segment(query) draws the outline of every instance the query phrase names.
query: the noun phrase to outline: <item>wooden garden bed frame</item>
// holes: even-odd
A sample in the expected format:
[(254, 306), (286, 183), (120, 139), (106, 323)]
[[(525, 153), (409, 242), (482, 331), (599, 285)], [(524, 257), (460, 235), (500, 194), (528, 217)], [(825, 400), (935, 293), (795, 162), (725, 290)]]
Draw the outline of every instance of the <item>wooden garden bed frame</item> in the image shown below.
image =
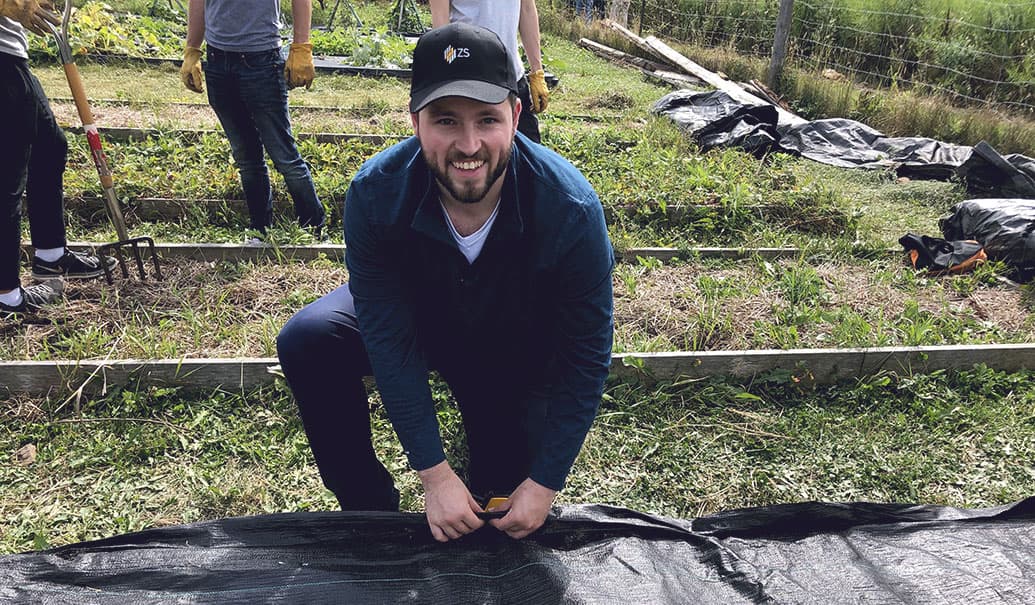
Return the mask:
[[(155, 250), (161, 260), (182, 259), (208, 262), (225, 261), (289, 260), (306, 261), (320, 258), (343, 259), (345, 246), (341, 244), (247, 246), (237, 244), (192, 243), (155, 243)], [(795, 248), (743, 248), (703, 247), (682, 249), (677, 248), (645, 247), (619, 250), (619, 259), (635, 263), (637, 257), (654, 258), (665, 261), (677, 259), (691, 260), (697, 258), (726, 259), (740, 259), (761, 258), (770, 259), (795, 258), (809, 254), (814, 254), (818, 251)], [(92, 250), (100, 244), (87, 242), (68, 242), (68, 247), (77, 250)], [(23, 252), (27, 255), (33, 251), (28, 242), (22, 244)], [(876, 251), (880, 254), (902, 254), (901, 250)], [(863, 251), (870, 254), (874, 251)]]
[[(128, 142), (141, 141), (151, 138), (170, 135), (187, 140), (197, 140), (206, 135), (225, 137), (224, 131), (211, 129), (151, 129), (112, 127), (101, 127), (97, 129), (105, 141)], [(364, 142), (374, 144), (402, 141), (412, 135), (369, 133), (311, 133), (301, 132), (295, 134), (296, 139), (303, 140), (315, 140), (319, 143), (325, 143)], [(71, 126), (63, 128), (66, 132), (83, 135), (83, 128), (78, 126)]]
[[(647, 353), (624, 353), (613, 356), (611, 377), (624, 380), (697, 380), (715, 376), (730, 376), (747, 382), (766, 377), (775, 371), (785, 372), (785, 379), (793, 379), (804, 387), (862, 379), (884, 372), (905, 375), (952, 369), (968, 369), (980, 363), (997, 370), (1018, 371), (1035, 368), (1035, 344), (998, 344), (828, 349), (760, 350)], [(196, 358), (192, 359), (134, 360), (24, 361), (0, 362), (0, 395), (20, 394), (37, 397), (73, 397), (84, 394), (100, 394), (117, 387), (178, 387), (188, 392), (239, 391), (248, 392), (275, 383), (279, 374), (277, 358)]]

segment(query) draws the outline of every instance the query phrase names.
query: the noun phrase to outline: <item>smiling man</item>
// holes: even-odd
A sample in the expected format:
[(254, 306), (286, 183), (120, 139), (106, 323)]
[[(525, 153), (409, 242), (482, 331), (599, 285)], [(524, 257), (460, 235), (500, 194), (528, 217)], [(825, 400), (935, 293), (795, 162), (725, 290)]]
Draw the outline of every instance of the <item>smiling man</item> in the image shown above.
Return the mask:
[[(374, 156), (359, 170), (346, 195), (345, 235), (350, 282), (301, 310), (282, 330), (277, 343), (283, 370), (297, 402), (323, 480), (345, 510), (398, 510), (399, 498), (393, 479), (373, 450), (364, 375), (374, 375), (386, 410), (410, 464), (420, 475), (430, 531), (440, 542), (458, 538), (485, 525), (483, 504), (489, 496), (509, 496), (487, 523), (515, 538), (525, 537), (543, 525), (557, 492), (561, 490), (597, 411), (610, 360), (613, 327), (611, 274), (613, 258), (600, 202), (585, 178), (565, 159), (515, 132), (521, 108), (514, 74), (504, 46), (492, 31), (465, 24), (452, 24), (426, 32), (415, 47), (410, 107), (415, 136)], [(448, 383), (463, 419), (470, 461), (459, 475), (446, 460), (428, 377), (433, 368)]]

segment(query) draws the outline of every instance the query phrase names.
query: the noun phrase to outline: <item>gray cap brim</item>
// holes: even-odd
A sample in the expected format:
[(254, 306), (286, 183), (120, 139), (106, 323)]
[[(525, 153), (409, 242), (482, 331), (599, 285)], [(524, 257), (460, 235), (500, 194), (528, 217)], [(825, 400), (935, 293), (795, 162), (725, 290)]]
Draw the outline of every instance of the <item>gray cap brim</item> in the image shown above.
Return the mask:
[(503, 102), (512, 91), (508, 88), (476, 80), (455, 80), (437, 84), (412, 94), (409, 107), (411, 113), (416, 113), (432, 102), (444, 97), (455, 96), (468, 98), (485, 103), (496, 104)]

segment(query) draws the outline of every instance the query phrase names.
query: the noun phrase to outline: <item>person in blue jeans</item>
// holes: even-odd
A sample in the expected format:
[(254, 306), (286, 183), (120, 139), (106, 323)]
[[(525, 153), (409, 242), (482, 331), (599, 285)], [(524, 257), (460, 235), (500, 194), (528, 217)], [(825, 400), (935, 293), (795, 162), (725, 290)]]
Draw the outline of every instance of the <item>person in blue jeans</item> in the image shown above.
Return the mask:
[[(362, 166), (347, 190), (344, 222), (349, 282), (301, 310), (283, 328), (276, 342), (283, 372), (296, 400), (322, 479), (345, 510), (399, 510), (399, 497), (392, 478), (373, 448), (364, 376), (373, 374), (384, 406), (410, 464), (422, 481), (428, 528), (438, 541), (454, 540), (483, 526), (482, 503), (491, 495), (510, 495), (489, 524), (514, 539), (523, 538), (542, 526), (558, 491), (562, 489), (598, 409), (611, 357), (613, 330), (612, 272), (614, 257), (598, 196), (582, 174), (567, 160), (516, 131), (521, 108), (514, 66), (501, 39), (488, 29), (454, 22), (423, 34), (414, 51), (409, 111), (416, 135), (374, 156)], [(449, 386), (462, 416), (469, 457), (465, 473), (446, 461), (428, 378), (434, 368)]]
[[(28, 61), (26, 28), (40, 35), (48, 35), (47, 22), (59, 25), (60, 19), (53, 13), (51, 0), (0, 0), (0, 116), (4, 117), (4, 139), (0, 147), (0, 319), (34, 313), (61, 299), (64, 279), (95, 278), (104, 273), (102, 261), (96, 256), (67, 249), (63, 199), (63, 174), (66, 164), (68, 146), (38, 79), (31, 73)], [(21, 252), (21, 219), (23, 194), (28, 215), (31, 241), (33, 247), (32, 274), (39, 282), (24, 288), (19, 277)], [(114, 263), (114, 258), (106, 258), (109, 269)]]
[(284, 178), (300, 225), (308, 228), (319, 238), (326, 213), (316, 193), (309, 168), (299, 153), (292, 133), (288, 109), (288, 89), (300, 86), (311, 86), (315, 73), (310, 42), (311, 0), (292, 0), (293, 38), (286, 63), (280, 53), (280, 6), (278, 0), (189, 0), (188, 26), (183, 63), (180, 70), (181, 80), (190, 91), (204, 93), (201, 63), (201, 43), (207, 42), (207, 60), (204, 70), (208, 85), (208, 99), (226, 134), (238, 169), (250, 217), (250, 227), (264, 234), (272, 222), (272, 192), (263, 149)]
[(582, 16), (586, 23), (592, 22), (593, 16), (594, 0), (575, 0), (575, 11), (577, 16)]

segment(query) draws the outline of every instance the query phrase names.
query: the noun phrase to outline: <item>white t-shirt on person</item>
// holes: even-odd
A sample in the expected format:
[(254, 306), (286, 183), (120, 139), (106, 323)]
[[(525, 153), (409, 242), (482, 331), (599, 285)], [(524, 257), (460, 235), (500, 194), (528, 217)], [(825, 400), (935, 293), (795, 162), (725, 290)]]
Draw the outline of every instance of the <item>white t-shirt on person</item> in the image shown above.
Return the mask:
[(6, 17), (0, 17), (0, 52), (15, 56), (24, 59), (28, 58), (27, 50), (28, 46), (26, 32), (20, 23)]
[(490, 232), (493, 224), (497, 216), (500, 205), (499, 200), (490, 216), (480, 228), (469, 236), (461, 236), (454, 226), (444, 205), (440, 204), (450, 232), (457, 243), (459, 250), (472, 265), (479, 255)]
[(521, 0), (451, 0), (449, 21), (466, 23), (486, 28), (497, 34), (505, 46), (512, 63), (515, 79), (520, 80), (524, 74), (524, 68), (518, 50), (518, 34)]

